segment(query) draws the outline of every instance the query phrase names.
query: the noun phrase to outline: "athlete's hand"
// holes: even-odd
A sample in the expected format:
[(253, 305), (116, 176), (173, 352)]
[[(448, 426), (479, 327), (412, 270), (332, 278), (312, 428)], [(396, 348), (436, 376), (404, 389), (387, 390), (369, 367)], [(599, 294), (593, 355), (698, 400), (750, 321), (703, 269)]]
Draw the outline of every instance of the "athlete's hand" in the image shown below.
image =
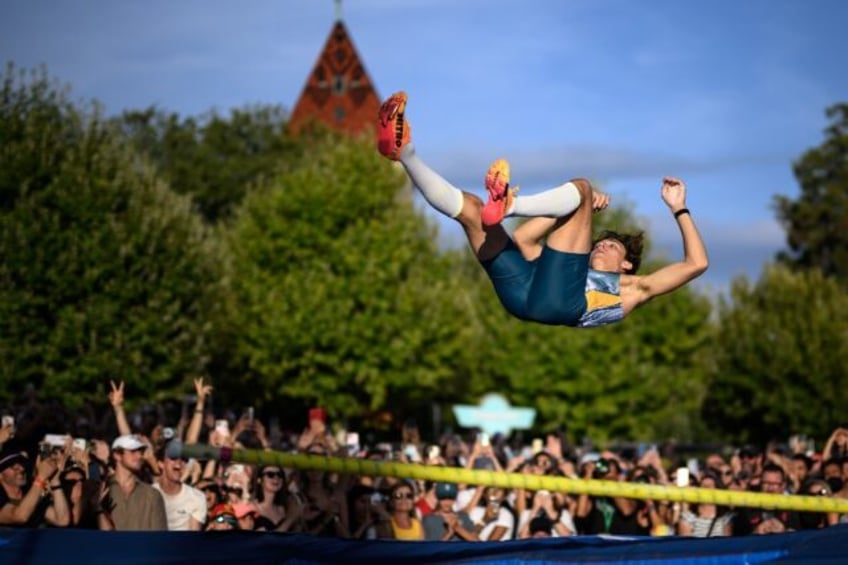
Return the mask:
[(593, 207), (593, 211), (598, 212), (602, 211), (608, 207), (611, 199), (609, 195), (595, 191), (593, 191), (592, 202)]
[(672, 177), (664, 177), (661, 189), (662, 200), (668, 205), (672, 212), (675, 212), (686, 207), (685, 203), (686, 189), (685, 183), (679, 179)]

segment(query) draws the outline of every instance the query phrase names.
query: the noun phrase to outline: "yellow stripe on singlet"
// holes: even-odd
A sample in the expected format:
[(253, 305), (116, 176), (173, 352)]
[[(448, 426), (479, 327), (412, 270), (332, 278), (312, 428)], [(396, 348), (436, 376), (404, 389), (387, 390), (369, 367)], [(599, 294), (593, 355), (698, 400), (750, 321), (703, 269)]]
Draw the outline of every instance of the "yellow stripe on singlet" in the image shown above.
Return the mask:
[(617, 305), (621, 302), (620, 296), (595, 290), (590, 290), (586, 292), (587, 306), (587, 311), (591, 311), (600, 308)]

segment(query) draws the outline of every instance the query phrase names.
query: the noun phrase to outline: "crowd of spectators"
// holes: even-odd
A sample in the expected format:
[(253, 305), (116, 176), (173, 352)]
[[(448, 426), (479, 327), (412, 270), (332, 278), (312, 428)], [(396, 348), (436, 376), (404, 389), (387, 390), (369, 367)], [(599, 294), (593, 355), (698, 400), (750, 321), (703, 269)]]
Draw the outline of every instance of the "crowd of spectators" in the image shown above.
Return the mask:
[(818, 452), (808, 441), (795, 438), (785, 446), (744, 447), (683, 459), (654, 446), (624, 450), (577, 449), (564, 445), (555, 434), (523, 446), (478, 432), (470, 440), (451, 433), (426, 443), (412, 421), (402, 425), (397, 441), (363, 445), (355, 432), (333, 433), (321, 408), (311, 409), (303, 430), (270, 434), (251, 408), (238, 417), (215, 414), (206, 403), (213, 389), (197, 378), (192, 403), (174, 423), (154, 411), (125, 413), (124, 383), (111, 382), (108, 396), (114, 432), (112, 438), (80, 433), (80, 425), (33, 438), (32, 414), (26, 403), (4, 416), (0, 433), (0, 527), (64, 527), (109, 530), (247, 530), (296, 533), (358, 539), (502, 541), (521, 538), (603, 534), (712, 537), (763, 534), (826, 527), (848, 520), (848, 516), (815, 512), (800, 512), (582, 495), (568, 493), (345, 474), (185, 458), (179, 444), (207, 443), (213, 446), (286, 450), (322, 456), (357, 457), (540, 475), (733, 490), (848, 498), (848, 428), (836, 428)]

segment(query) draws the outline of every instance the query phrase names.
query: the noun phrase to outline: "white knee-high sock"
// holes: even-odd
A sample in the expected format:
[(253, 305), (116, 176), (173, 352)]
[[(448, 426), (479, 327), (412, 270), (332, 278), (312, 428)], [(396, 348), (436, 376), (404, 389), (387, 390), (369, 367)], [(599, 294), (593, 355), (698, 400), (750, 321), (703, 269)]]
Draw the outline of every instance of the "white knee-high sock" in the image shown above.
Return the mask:
[(462, 210), (464, 200), (463, 193), (430, 168), (417, 156), (413, 144), (409, 143), (402, 151), (400, 161), (412, 180), (426, 200), (434, 209), (451, 218), (456, 218)]
[(537, 194), (526, 196), (520, 194), (516, 196), (512, 207), (507, 212), (506, 216), (539, 217), (561, 217), (569, 215), (577, 209), (581, 202), (581, 194), (575, 183), (567, 182), (561, 185)]

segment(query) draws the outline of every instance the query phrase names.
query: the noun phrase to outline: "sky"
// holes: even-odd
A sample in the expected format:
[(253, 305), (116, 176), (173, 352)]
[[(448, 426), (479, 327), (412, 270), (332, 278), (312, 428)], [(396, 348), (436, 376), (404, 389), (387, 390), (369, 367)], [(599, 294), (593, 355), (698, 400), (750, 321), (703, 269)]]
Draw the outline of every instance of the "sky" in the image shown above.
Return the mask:
[[(344, 0), (339, 8), (334, 0), (148, 0), (142, 3), (126, 0), (0, 0), (0, 58), (25, 69), (45, 65), (51, 77), (70, 86), (74, 100), (98, 100), (110, 114), (153, 106), (188, 117), (264, 104), (293, 108), (339, 13), (381, 98), (401, 89), (409, 94), (408, 116), (419, 155), (456, 186), (482, 193), (483, 174), (491, 161), (502, 156), (511, 162), (513, 183), (529, 194), (575, 177), (589, 177), (617, 203), (629, 206), (644, 225), (660, 255), (670, 260), (680, 258), (682, 247), (675, 223), (658, 194), (663, 175), (682, 177), (688, 188), (687, 201), (712, 257), (710, 270), (699, 281), (700, 288), (721, 293), (738, 276), (757, 281), (763, 268), (786, 243), (772, 205), (776, 194), (796, 198), (800, 190), (791, 167), (804, 153), (824, 142), (828, 107), (848, 100), (848, 40), (844, 31), (848, 6), (843, 0), (450, 0)], [(440, 222), (445, 241), (460, 243), (462, 231), (450, 221)]]

